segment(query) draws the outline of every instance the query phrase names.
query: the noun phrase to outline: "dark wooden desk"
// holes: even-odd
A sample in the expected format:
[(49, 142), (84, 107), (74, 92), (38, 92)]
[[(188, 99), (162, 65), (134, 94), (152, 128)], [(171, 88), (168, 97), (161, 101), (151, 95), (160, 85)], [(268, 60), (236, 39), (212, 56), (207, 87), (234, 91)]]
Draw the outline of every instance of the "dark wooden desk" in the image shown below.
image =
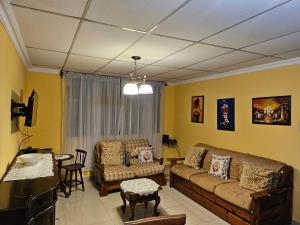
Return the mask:
[[(0, 186), (0, 224), (7, 225), (55, 225), (55, 203), (57, 199), (57, 193), (58, 177), (56, 165), (53, 154), (53, 164), (54, 176), (34, 179), (20, 180), (4, 182), (1, 179)], [(15, 159), (12, 164), (14, 166)], [(39, 153), (46, 153), (44, 151)]]

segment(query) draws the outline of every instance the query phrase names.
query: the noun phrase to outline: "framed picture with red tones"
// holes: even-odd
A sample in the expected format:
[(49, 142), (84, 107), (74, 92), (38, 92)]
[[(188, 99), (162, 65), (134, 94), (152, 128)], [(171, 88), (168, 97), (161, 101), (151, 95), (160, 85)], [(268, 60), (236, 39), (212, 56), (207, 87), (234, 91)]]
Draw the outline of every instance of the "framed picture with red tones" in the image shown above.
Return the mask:
[(277, 125), (291, 125), (291, 96), (276, 96), (274, 97), (267, 97), (253, 98), (252, 101), (252, 123), (254, 124)]
[(191, 109), (191, 122), (199, 123), (203, 123), (204, 121), (204, 96), (192, 96)]

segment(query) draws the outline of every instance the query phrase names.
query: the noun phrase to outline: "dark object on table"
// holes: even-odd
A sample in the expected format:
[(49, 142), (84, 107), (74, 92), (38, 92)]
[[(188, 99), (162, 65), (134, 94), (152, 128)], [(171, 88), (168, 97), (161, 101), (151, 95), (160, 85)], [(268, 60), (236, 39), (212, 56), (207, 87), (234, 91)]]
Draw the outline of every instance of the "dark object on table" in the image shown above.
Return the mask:
[(184, 214), (177, 214), (179, 215), (174, 215), (162, 216), (146, 218), (133, 221), (124, 222), (124, 225), (185, 225), (186, 223), (186, 215)]
[[(19, 225), (55, 225), (55, 203), (57, 199), (56, 188), (58, 184), (58, 177), (54, 157), (53, 159), (53, 164), (54, 176), (33, 179), (19, 180), (5, 182), (1, 181), (0, 186), (0, 224)], [(8, 171), (12, 168), (16, 161), (16, 157)], [(7, 171), (4, 176), (7, 174)]]
[(55, 155), (55, 159), (57, 162), (58, 171), (59, 183), (59, 187), (60, 191), (64, 193), (64, 194), (67, 199), (69, 195), (68, 194), (66, 190), (65, 183), (63, 181), (61, 172), (62, 162), (64, 161), (73, 159), (75, 157), (71, 154), (57, 154)]
[(162, 142), (163, 144), (168, 146), (168, 148), (175, 148), (177, 145), (177, 141), (176, 139), (172, 139), (168, 136), (170, 135), (164, 134), (163, 133), (163, 137)]
[[(84, 183), (82, 175), (82, 168), (86, 167), (85, 166), (85, 164), (87, 153), (86, 151), (78, 149), (76, 149), (76, 155), (75, 162), (76, 163), (67, 165), (60, 167), (66, 170), (65, 177), (65, 184), (69, 186), (69, 196), (71, 193), (72, 186), (76, 186), (76, 190), (77, 188), (77, 186), (81, 184), (82, 185), (82, 189), (84, 192)], [(67, 178), (69, 171), (70, 173), (70, 177), (68, 182), (67, 183)], [(80, 175), (80, 180), (77, 179), (78, 171)], [(75, 180), (73, 180), (73, 173), (75, 173)], [(75, 185), (72, 184), (75, 183)]]

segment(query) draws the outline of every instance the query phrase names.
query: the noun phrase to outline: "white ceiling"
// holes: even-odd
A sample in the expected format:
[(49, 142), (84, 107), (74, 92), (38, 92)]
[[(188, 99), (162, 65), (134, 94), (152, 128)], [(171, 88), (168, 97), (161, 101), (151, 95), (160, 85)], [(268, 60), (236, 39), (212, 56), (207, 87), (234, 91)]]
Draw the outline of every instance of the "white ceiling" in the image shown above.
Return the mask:
[(10, 0), (11, 6), (23, 39), (28, 55), (33, 66), (68, 70), (71, 71), (115, 76), (125, 76), (133, 70), (132, 55), (138, 55), (142, 57), (138, 65), (138, 74), (145, 75), (154, 80), (179, 81), (198, 78), (221, 72), (225, 72), (292, 58), (300, 57), (300, 0), (212, 0), (208, 1), (190, 0), (65, 0)]

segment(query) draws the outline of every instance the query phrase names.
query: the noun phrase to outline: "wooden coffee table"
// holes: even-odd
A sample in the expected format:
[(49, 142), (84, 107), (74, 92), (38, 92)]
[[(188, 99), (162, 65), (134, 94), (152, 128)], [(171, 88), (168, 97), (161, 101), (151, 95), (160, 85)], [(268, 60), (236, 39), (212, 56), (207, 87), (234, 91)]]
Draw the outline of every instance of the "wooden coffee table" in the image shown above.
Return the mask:
[[(126, 200), (128, 200), (130, 205), (131, 213), (130, 220), (134, 220), (135, 206), (138, 203), (143, 203), (145, 204), (145, 208), (147, 208), (148, 204), (148, 202), (153, 200), (155, 201), (154, 212), (155, 216), (156, 216), (160, 215), (157, 209), (160, 202), (160, 198), (158, 194), (158, 190), (161, 190), (162, 188), (152, 180), (144, 178), (140, 178), (142, 179), (135, 179), (127, 181), (123, 181), (121, 184), (121, 197), (123, 201), (123, 205), (121, 207), (122, 211), (125, 212), (126, 206)], [(139, 189), (140, 185), (145, 186)], [(149, 186), (149, 190), (147, 190), (147, 186)], [(123, 187), (126, 186), (126, 188)]]

